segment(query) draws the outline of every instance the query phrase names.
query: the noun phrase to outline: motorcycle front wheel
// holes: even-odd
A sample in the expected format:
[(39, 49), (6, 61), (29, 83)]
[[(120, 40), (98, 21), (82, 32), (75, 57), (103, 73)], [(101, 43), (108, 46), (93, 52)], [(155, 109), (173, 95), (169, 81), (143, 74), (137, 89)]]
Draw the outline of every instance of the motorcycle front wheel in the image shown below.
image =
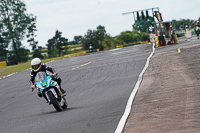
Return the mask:
[(47, 91), (47, 94), (50, 100), (50, 103), (53, 104), (54, 108), (58, 111), (62, 111), (63, 110), (60, 105), (59, 102), (52, 93), (50, 90), (48, 93)]

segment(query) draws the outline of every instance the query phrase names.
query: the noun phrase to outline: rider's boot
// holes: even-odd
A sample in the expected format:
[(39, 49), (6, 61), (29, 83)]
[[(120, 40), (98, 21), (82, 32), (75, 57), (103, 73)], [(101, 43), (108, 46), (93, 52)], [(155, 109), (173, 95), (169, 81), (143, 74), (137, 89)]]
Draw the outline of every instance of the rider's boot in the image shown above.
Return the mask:
[(61, 87), (60, 85), (60, 89), (63, 94), (67, 92), (65, 90), (61, 88)]
[(37, 93), (39, 97), (42, 97), (42, 93), (38, 90), (38, 93)]

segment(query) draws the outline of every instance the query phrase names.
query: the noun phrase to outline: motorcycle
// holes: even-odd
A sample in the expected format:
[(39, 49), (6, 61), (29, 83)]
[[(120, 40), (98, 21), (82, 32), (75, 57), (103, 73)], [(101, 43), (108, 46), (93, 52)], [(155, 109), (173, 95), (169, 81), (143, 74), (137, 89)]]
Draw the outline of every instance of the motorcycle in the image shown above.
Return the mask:
[(35, 78), (36, 80), (35, 79), (36, 84), (35, 84), (37, 89), (40, 91), (43, 96), (47, 101), (50, 104), (48, 105), (52, 104), (57, 111), (62, 111), (62, 110), (67, 108), (67, 103), (65, 95), (63, 95), (59, 88), (59, 86), (57, 82), (52, 79), (53, 75), (49, 73), (43, 72), (38, 72)]

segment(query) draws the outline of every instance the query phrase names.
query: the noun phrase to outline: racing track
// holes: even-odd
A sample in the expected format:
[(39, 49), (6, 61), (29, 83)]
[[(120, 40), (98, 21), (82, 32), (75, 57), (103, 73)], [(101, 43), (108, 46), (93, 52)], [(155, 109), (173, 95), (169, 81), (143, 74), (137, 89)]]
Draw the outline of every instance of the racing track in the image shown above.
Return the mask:
[(31, 92), (29, 82), (30, 70), (18, 73), (10, 77), (0, 80), (0, 133), (38, 133), (36, 132), (47, 133), (63, 132), (70, 133), (111, 133), (115, 131), (120, 120), (123, 114), (129, 97), (147, 60), (152, 51), (152, 44), (144, 44), (95, 53), (77, 57), (73, 57), (54, 61), (48, 64), (56, 69), (59, 75), (62, 79), (62, 86), (67, 92), (67, 98), (69, 107), (67, 110), (60, 112), (55, 111), (52, 105), (48, 105), (43, 98), (39, 98), (36, 93), (38, 91)]

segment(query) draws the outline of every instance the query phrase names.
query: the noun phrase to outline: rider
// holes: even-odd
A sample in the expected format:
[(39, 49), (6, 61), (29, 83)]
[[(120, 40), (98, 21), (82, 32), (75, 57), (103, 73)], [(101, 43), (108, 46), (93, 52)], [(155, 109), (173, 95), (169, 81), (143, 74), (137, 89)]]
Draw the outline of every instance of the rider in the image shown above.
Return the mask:
[(89, 49), (92, 53), (93, 50), (93, 48), (92, 44), (90, 44)]
[(200, 29), (199, 21), (197, 21), (196, 25), (196, 29), (197, 39), (199, 39), (200, 30), (199, 27)]
[[(34, 90), (35, 86), (35, 78), (36, 74), (40, 71), (46, 72), (46, 70), (52, 73), (54, 73), (52, 74), (56, 76), (52, 79), (57, 82), (60, 87), (60, 89), (62, 93), (66, 93), (66, 91), (61, 88), (61, 78), (59, 77), (57, 77), (57, 73), (56, 73), (55, 69), (52, 68), (44, 64), (41, 64), (41, 60), (38, 58), (34, 58), (33, 60), (32, 58), (31, 65), (32, 68), (31, 73), (30, 75), (31, 77), (30, 81), (32, 90)], [(38, 91), (38, 96), (41, 97), (42, 97), (42, 95), (40, 91)]]

